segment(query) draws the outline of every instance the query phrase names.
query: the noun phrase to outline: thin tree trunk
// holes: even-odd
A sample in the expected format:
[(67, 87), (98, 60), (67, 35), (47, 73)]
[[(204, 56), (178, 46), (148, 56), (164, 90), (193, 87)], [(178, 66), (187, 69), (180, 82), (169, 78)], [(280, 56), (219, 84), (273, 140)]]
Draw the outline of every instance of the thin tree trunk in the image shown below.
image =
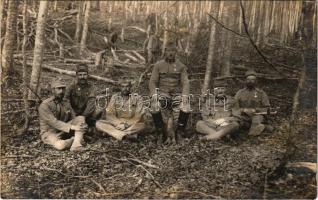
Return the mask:
[[(46, 19), (47, 15), (48, 1), (40, 1), (39, 11), (38, 14), (36, 31), (35, 42), (34, 53), (31, 77), (30, 82), (30, 87), (32, 91), (38, 94), (40, 93), (40, 89), (39, 85), (41, 73), (41, 67), (43, 58), (43, 54), (45, 45), (44, 35), (45, 37), (45, 29)], [(28, 96), (29, 100), (35, 100), (36, 96), (30, 91)]]
[(86, 6), (84, 18), (83, 29), (80, 45), (80, 55), (82, 56), (86, 48), (86, 43), (88, 32), (88, 24), (90, 15), (90, 11), (91, 1), (87, 1), (85, 2)]
[(109, 14), (108, 23), (108, 30), (110, 31), (112, 27), (112, 12), (114, 4), (114, 2), (110, 1), (112, 2), (109, 2), (108, 6), (109, 4), (109, 11), (108, 16)]
[(74, 39), (76, 43), (79, 43), (80, 35), (82, 28), (81, 30), (82, 26), (82, 20), (83, 16), (82, 18), (83, 6), (83, 2), (79, 1), (77, 2), (78, 6), (78, 11), (76, 21), (76, 29)]
[(57, 8), (58, 0), (55, 0), (54, 2), (54, 6), (53, 10), (56, 11), (57, 11)]
[(30, 118), (30, 114), (28, 98), (28, 90), (27, 83), (28, 85), (27, 74), (26, 55), (26, 50), (27, 36), (28, 38), (27, 31), (27, 0), (24, 0), (23, 13), (23, 40), (22, 47), (23, 65), (23, 82), (24, 90), (23, 95), (25, 114), (25, 121), (23, 129), (23, 132), (27, 132), (28, 128), (29, 128)]
[[(209, 45), (208, 55), (206, 69), (204, 81), (202, 89), (202, 94), (206, 94), (210, 86), (212, 73), (213, 67), (213, 59), (216, 37), (216, 22), (212, 21), (211, 24), (210, 38)], [(216, 10), (219, 11), (220, 9), (223, 5), (223, 1), (219, 1), (221, 2), (217, 2)], [(221, 13), (217, 12), (215, 18), (218, 19), (220, 14)]]
[[(223, 69), (220, 71), (222, 72), (221, 75), (224, 76), (230, 76), (231, 74), (231, 61), (232, 49), (234, 41), (234, 36), (232, 32), (228, 31), (226, 31), (225, 38), (225, 43), (223, 61)], [(227, 18), (226, 23), (230, 29), (234, 29), (235, 19), (236, 21), (238, 16), (235, 15), (235, 11), (239, 9), (237, 2), (227, 2), (230, 3), (226, 6), (228, 7), (227, 11)], [(236, 9), (232, 9), (234, 8), (234, 5)], [(231, 14), (232, 12), (232, 16)]]
[[(168, 34), (168, 30), (167, 32), (168, 26), (168, 13), (167, 9), (169, 8), (167, 8), (164, 14), (164, 35), (163, 42), (162, 55), (164, 55), (165, 50), (168, 40), (168, 36), (169, 38)], [(169, 5), (169, 0), (168, 3)]]
[(128, 2), (126, 1), (124, 1), (124, 20), (122, 22), (121, 37), (121, 41), (124, 42), (125, 38), (125, 30), (127, 22), (128, 16), (127, 17), (128, 12), (127, 14), (128, 10)]
[(13, 1), (9, 1), (7, 19), (6, 30), (4, 43), (2, 55), (2, 78), (7, 77), (10, 79), (14, 72), (13, 63), (13, 56), (16, 39), (16, 27), (17, 23), (18, 5), (19, 1), (15, 0), (11, 0)]

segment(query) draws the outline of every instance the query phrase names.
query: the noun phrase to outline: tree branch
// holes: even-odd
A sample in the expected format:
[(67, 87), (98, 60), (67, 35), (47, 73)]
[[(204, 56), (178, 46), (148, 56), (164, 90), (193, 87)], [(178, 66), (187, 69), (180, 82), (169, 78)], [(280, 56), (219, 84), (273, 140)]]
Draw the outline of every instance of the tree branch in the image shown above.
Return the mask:
[(242, 18), (244, 26), (245, 31), (250, 41), (250, 42), (255, 49), (258, 53), (263, 59), (266, 63), (268, 63), (270, 67), (284, 77), (286, 76), (276, 68), (268, 59), (260, 50), (255, 43), (252, 38), (248, 30), (248, 26), (246, 22), (245, 11), (241, 0), (240, 1), (240, 5), (242, 13)]
[(245, 37), (246, 39), (247, 36), (241, 34), (227, 27), (216, 19), (216, 18), (211, 15), (212, 14), (207, 13), (210, 18), (211, 18), (218, 24), (225, 29), (241, 37)]

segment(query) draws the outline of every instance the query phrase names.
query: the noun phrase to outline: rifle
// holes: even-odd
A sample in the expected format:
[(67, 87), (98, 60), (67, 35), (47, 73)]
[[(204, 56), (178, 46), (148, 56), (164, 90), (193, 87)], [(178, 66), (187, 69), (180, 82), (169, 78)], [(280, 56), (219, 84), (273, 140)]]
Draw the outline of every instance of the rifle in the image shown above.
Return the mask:
[(267, 111), (262, 111), (254, 113), (256, 115), (275, 115), (279, 112), (277, 110), (281, 109), (279, 108), (281, 107), (278, 107), (274, 108), (268, 108)]

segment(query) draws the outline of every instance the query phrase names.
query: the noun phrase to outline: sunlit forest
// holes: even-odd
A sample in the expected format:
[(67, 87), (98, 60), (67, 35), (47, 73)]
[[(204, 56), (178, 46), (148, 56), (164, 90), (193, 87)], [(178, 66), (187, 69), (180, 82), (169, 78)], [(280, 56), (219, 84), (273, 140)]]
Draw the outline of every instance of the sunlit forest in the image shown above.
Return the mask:
[[(292, 198), (311, 199), (316, 197), (317, 146), (317, 1), (301, 1), (257, 0), (251, 1), (71, 1), (0, 0), (1, 96), (1, 198), (139, 198), (198, 198), (203, 199), (226, 198), (244, 198), (255, 199)], [(41, 142), (40, 135), (38, 106), (51, 95), (50, 81), (61, 76), (69, 85), (76, 76), (76, 65), (85, 63), (89, 68), (89, 80), (97, 89), (98, 95), (104, 95), (105, 91), (118, 92), (122, 89), (121, 80), (132, 80), (132, 91), (142, 95), (149, 95), (148, 84), (154, 65), (165, 57), (165, 49), (169, 43), (175, 44), (178, 58), (187, 68), (191, 94), (200, 96), (204, 91), (213, 90), (215, 80), (226, 80), (229, 95), (234, 96), (237, 91), (244, 87), (244, 73), (251, 69), (257, 71), (258, 85), (267, 93), (272, 107), (277, 110), (277, 114), (269, 116), (269, 120), (274, 130), (257, 137), (250, 137), (243, 131), (216, 141), (200, 141), (194, 127), (201, 114), (195, 110), (190, 114), (187, 130), (190, 136), (177, 145), (165, 146), (155, 146), (155, 133), (150, 114), (148, 115), (149, 128), (142, 133), (136, 142), (117, 140), (97, 132), (84, 137), (91, 149), (78, 153), (55, 150)], [(193, 105), (199, 104), (194, 100)]]

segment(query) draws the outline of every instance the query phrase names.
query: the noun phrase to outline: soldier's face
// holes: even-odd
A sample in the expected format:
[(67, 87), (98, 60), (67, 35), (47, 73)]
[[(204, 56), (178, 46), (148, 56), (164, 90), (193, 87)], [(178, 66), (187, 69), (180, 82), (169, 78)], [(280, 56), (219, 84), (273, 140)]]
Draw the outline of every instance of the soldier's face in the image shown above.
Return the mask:
[(175, 59), (176, 54), (176, 50), (172, 48), (167, 48), (165, 54), (166, 52), (166, 57), (168, 61), (174, 61)]
[(122, 95), (127, 96), (131, 93), (131, 85), (129, 84), (124, 84), (122, 87), (122, 92), (121, 90)]
[(246, 79), (246, 86), (250, 88), (251, 88), (255, 87), (256, 83), (256, 77), (254, 76), (248, 76)]
[(53, 88), (53, 93), (56, 99), (62, 100), (65, 94), (65, 87), (55, 87), (57, 88)]
[(86, 72), (77, 72), (77, 78), (79, 82), (79, 83), (83, 84), (87, 83), (88, 75), (88, 73)]

